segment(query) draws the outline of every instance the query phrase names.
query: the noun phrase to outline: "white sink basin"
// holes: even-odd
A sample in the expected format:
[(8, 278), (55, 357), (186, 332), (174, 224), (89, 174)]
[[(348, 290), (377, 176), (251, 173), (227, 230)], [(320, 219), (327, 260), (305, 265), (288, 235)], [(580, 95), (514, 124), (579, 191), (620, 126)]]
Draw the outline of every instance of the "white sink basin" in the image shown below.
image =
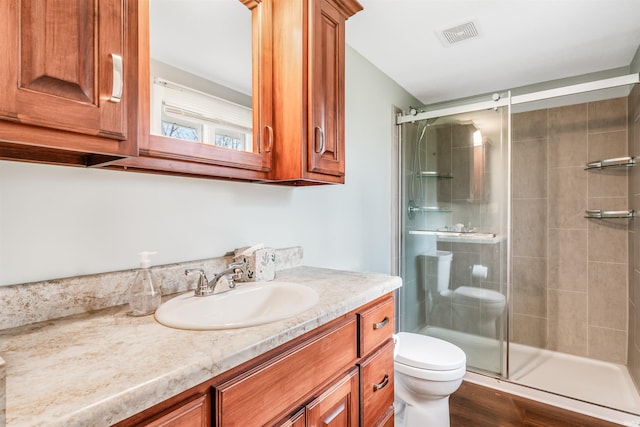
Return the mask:
[(158, 322), (169, 327), (192, 330), (216, 330), (238, 328), (259, 325), (272, 322), (294, 316), (314, 306), (318, 300), (318, 294), (310, 287), (294, 283), (274, 281), (257, 284), (239, 284), (237, 288), (226, 292), (204, 297), (194, 296), (193, 291), (178, 296), (164, 303), (156, 310), (155, 317)]

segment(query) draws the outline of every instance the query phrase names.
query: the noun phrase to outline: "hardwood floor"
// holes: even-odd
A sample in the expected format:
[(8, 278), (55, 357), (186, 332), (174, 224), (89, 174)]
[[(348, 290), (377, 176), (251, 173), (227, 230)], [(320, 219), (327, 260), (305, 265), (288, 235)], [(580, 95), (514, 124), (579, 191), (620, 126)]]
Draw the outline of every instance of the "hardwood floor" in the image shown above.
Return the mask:
[(548, 405), (542, 403), (464, 381), (459, 390), (450, 397), (450, 411), (451, 427), (614, 427), (620, 425)]

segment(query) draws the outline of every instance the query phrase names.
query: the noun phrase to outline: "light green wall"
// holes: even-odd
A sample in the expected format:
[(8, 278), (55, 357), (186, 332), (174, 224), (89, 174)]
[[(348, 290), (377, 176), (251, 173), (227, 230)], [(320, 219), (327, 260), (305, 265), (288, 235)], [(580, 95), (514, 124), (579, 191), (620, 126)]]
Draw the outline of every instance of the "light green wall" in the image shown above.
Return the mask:
[(636, 73), (640, 72), (640, 47), (639, 47), (630, 65), (630, 70), (632, 73)]
[(144, 250), (159, 251), (151, 262), (161, 264), (219, 256), (237, 247), (260, 242), (276, 247), (303, 245), (306, 265), (387, 273), (391, 263), (391, 163), (393, 123), (392, 105), (405, 106), (416, 103), (415, 99), (348, 46), (346, 56), (346, 185), (296, 188), (157, 175), (0, 161), (0, 285), (14, 284), (133, 268), (137, 266), (138, 252)]

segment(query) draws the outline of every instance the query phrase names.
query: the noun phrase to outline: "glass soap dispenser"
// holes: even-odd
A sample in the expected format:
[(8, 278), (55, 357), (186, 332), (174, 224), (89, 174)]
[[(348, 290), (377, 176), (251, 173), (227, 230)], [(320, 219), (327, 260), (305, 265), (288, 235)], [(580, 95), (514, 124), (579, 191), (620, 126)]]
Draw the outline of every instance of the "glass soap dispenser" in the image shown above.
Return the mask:
[(131, 310), (130, 315), (135, 316), (142, 316), (154, 313), (161, 303), (161, 293), (154, 280), (151, 272), (149, 268), (150, 264), (149, 256), (157, 252), (140, 252), (140, 268), (136, 273), (135, 277), (131, 286), (128, 291), (128, 299)]

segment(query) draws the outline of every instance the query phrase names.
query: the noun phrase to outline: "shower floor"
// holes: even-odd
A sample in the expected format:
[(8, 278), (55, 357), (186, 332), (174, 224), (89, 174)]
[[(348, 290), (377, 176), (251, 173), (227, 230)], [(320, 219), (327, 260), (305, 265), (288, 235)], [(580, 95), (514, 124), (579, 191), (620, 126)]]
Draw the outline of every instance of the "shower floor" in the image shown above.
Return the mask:
[[(640, 398), (625, 366), (583, 357), (511, 343), (509, 365), (510, 375), (508, 381), (552, 393), (634, 414), (640, 414)], [(499, 341), (488, 338), (435, 327), (428, 327), (421, 330), (420, 333), (447, 340), (463, 349), (467, 356), (467, 366), (472, 370), (477, 369), (487, 372), (500, 373), (502, 354)]]

